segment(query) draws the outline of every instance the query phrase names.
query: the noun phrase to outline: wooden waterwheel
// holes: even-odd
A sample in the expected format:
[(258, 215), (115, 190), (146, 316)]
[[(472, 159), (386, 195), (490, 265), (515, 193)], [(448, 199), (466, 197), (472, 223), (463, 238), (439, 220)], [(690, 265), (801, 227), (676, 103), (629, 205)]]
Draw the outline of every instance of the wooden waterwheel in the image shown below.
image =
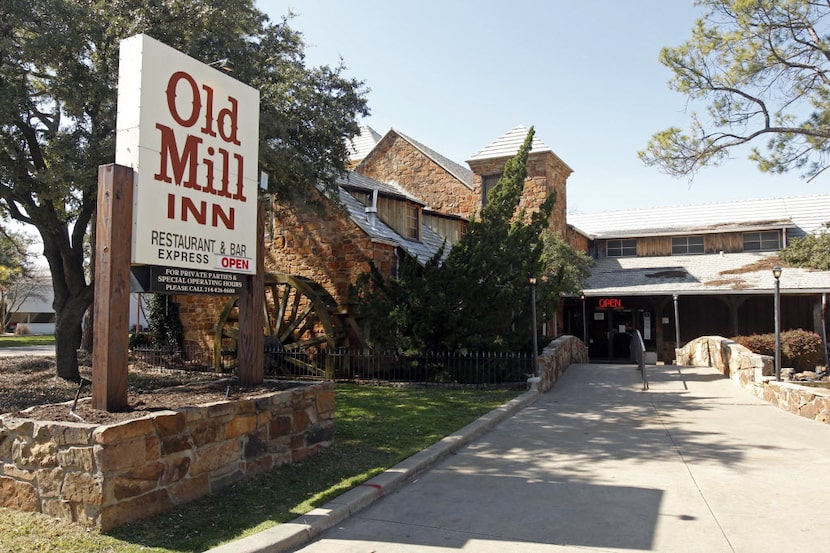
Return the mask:
[[(332, 296), (319, 284), (308, 278), (280, 273), (266, 273), (265, 277), (264, 326), (266, 372), (278, 371), (288, 376), (293, 374), (292, 368), (299, 368), (310, 375), (330, 378), (334, 375), (332, 356), (324, 354), (349, 345), (350, 327), (352, 336), (360, 336), (357, 326), (347, 314), (341, 312)], [(222, 370), (223, 359), (235, 356), (237, 348), (239, 311), (235, 295), (227, 302), (218, 319), (214, 339), (214, 357), (216, 371)]]

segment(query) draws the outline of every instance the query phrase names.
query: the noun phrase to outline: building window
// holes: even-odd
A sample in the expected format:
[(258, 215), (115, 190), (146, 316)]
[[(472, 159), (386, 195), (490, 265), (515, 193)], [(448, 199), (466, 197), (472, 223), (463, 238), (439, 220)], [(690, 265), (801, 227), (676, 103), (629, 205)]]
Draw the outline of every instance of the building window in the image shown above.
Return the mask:
[(419, 216), (419, 211), (417, 207), (413, 205), (406, 205), (405, 216), (405, 230), (407, 239), (415, 240), (419, 240), (420, 231)]
[(607, 257), (622, 257), (637, 256), (636, 239), (620, 239), (618, 240), (608, 240), (606, 244), (607, 248)]
[(699, 254), (704, 254), (704, 236), (682, 236), (680, 237), (672, 237), (672, 255)]
[(502, 176), (500, 172), (499, 174), (489, 175), (482, 177), (482, 206), (485, 206), (487, 203), (487, 199), (491, 190), (494, 188)]
[(764, 232), (748, 232), (743, 234), (744, 244), (744, 251), (772, 251), (781, 249), (780, 232), (776, 231), (766, 231)]

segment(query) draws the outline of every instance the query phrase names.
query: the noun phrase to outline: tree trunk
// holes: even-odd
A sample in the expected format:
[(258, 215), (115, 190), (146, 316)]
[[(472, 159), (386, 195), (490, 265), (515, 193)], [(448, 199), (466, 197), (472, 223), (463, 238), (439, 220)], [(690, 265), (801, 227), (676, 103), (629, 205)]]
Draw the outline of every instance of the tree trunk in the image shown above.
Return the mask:
[[(58, 229), (64, 232), (45, 233), (41, 231), (44, 247), (44, 253), (50, 268), (54, 294), (53, 307), (56, 319), (55, 329), (56, 371), (58, 377), (75, 382), (80, 381), (77, 352), (81, 343), (83, 317), (93, 300), (93, 284), (87, 284), (83, 264), (82, 248), (73, 249), (69, 247), (65, 229)], [(75, 242), (82, 243), (83, 235), (79, 230)]]
[(56, 347), (56, 368), (57, 376), (69, 381), (80, 382), (77, 351), (81, 342), (83, 317), (89, 303), (78, 297), (73, 297), (60, 309), (56, 309), (55, 341)]
[(92, 354), (93, 348), (94, 311), (91, 307), (87, 309), (83, 319), (82, 332), (82, 336), (80, 348), (81, 349)]
[[(94, 340), (93, 336), (94, 326), (94, 310), (91, 305), (86, 310), (83, 320), (82, 333), (80, 348), (89, 353), (93, 353), (93, 344)], [(97, 221), (93, 221), (90, 227), (90, 238), (89, 243), (90, 251), (89, 266), (94, 268), (96, 263), (96, 259)]]

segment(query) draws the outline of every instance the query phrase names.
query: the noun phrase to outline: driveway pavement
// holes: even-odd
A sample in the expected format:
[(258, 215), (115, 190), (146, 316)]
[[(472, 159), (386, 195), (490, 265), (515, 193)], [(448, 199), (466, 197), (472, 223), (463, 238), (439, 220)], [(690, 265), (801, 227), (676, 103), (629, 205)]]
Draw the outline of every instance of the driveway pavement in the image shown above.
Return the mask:
[(41, 346), (9, 347), (5, 348), (0, 348), (0, 357), (35, 356), (55, 356), (55, 345), (43, 345)]
[[(349, 513), (309, 543), (286, 538), (292, 526), (305, 529), (306, 537), (316, 535), (314, 519), (342, 512), (349, 495), (291, 523), (224, 547), (229, 551), (293, 551), (307, 553), (455, 553), (647, 551), (674, 553), (753, 553), (827, 550), (830, 534), (827, 512), (830, 495), (830, 427), (780, 410), (750, 395), (712, 369), (666, 366), (650, 367), (651, 390), (642, 392), (639, 373), (630, 365), (573, 365), (552, 391), (529, 403), (485, 433), (363, 510), (357, 502), (346, 509)], [(393, 469), (364, 485), (367, 491), (406, 467)]]

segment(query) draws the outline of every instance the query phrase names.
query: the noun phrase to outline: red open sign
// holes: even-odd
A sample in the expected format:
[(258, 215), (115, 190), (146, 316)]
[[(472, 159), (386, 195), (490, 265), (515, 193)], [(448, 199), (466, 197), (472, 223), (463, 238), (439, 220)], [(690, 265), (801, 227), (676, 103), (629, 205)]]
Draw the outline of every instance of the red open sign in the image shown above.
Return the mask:
[(599, 309), (619, 309), (623, 307), (621, 299), (617, 298), (600, 298), (597, 304)]

